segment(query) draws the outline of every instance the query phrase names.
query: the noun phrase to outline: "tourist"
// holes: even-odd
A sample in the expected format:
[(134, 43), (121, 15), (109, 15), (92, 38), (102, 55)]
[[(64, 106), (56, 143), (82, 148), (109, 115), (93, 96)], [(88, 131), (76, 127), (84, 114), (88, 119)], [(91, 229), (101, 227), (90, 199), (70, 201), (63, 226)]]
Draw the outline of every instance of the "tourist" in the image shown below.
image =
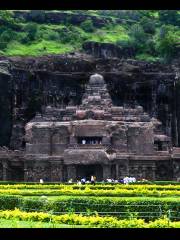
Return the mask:
[(72, 183), (72, 179), (71, 178), (68, 182), (68, 183)]
[(113, 182), (112, 181), (112, 179), (108, 178), (107, 181), (109, 183)]
[(77, 185), (81, 185), (81, 181), (78, 180), (77, 183)]
[(136, 182), (136, 178), (134, 177), (125, 177), (123, 180), (124, 184), (128, 184), (131, 183)]
[(96, 176), (94, 176), (94, 184), (96, 181)]
[(93, 176), (91, 176), (91, 184), (94, 184), (95, 186), (95, 177)]
[(125, 182), (123, 181), (125, 180), (121, 179), (117, 181), (122, 184)]
[(43, 184), (44, 183), (43, 179), (40, 179), (40, 183)]
[(85, 185), (84, 184), (86, 183), (86, 179), (84, 178), (81, 179), (81, 184)]

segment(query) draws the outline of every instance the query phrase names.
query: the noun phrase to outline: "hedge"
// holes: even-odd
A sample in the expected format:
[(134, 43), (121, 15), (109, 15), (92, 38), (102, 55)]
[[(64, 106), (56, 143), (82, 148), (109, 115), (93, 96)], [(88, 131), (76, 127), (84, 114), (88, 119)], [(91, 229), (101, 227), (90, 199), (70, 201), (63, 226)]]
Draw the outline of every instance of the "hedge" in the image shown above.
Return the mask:
[(0, 211), (0, 218), (11, 219), (15, 219), (29, 221), (34, 221), (49, 222), (62, 224), (79, 225), (86, 225), (105, 228), (159, 228), (171, 228), (169, 227), (174, 228), (180, 227), (180, 221), (178, 222), (172, 222), (166, 217), (157, 220), (153, 222), (147, 223), (142, 219), (134, 219), (118, 220), (117, 218), (113, 217), (102, 217), (97, 215), (95, 216), (85, 216), (74, 214), (68, 214), (60, 215), (58, 216), (47, 213), (31, 212), (27, 212), (21, 211), (18, 209), (13, 210), (15, 211), (10, 210), (4, 211)]
[[(176, 181), (138, 181), (134, 183), (128, 183), (131, 185), (145, 185), (143, 184), (147, 185), (151, 184), (162, 185), (180, 185), (180, 182)], [(0, 181), (0, 185), (8, 184), (13, 185), (18, 184), (35, 185), (39, 184), (39, 182), (27, 182), (23, 181), (19, 182), (13, 181)], [(50, 185), (54, 184), (61, 185), (61, 184), (68, 185), (72, 185), (76, 184), (76, 182), (72, 183), (64, 182), (45, 182), (46, 185)], [(97, 185), (102, 185), (100, 184), (107, 185), (122, 185), (124, 184), (116, 183), (100, 182), (96, 182)]]
[(4, 194), (8, 195), (12, 195), (33, 196), (39, 196), (43, 195), (50, 196), (59, 196), (63, 195), (80, 196), (104, 196), (125, 197), (130, 197), (143, 196), (148, 197), (148, 196), (152, 197), (173, 196), (180, 196), (180, 191), (178, 190), (160, 190), (154, 189), (150, 190), (145, 188), (125, 189), (122, 189), (118, 188), (113, 190), (95, 189), (85, 188), (84, 190), (80, 189), (61, 188), (63, 189), (35, 189), (31, 190), (21, 189), (0, 189), (0, 195)]
[(0, 185), (0, 190), (7, 189), (20, 189), (24, 190), (29, 189), (44, 189), (49, 190), (54, 189), (61, 190), (59, 189), (78, 190), (84, 190), (88, 189), (97, 190), (108, 190), (127, 189), (131, 190), (130, 189), (134, 190), (135, 189), (139, 190), (143, 189), (152, 190), (180, 190), (180, 185), (154, 185), (156, 184), (150, 185), (130, 185), (132, 184), (126, 185), (121, 184), (115, 185), (102, 184), (94, 185), (88, 185), (90, 184), (84, 185), (76, 185), (78, 184), (68, 185), (70, 186), (63, 184), (53, 184), (49, 185), (45, 184), (36, 184), (32, 185), (22, 184), (17, 184), (11, 185), (7, 184), (5, 185)]
[[(14, 196), (0, 196), (0, 209), (12, 209), (19, 208), (26, 211), (40, 211), (56, 213), (67, 212), (85, 212), (90, 214), (97, 212), (109, 212), (108, 215), (115, 215), (121, 217), (129, 217), (136, 214), (138, 218), (151, 219), (149, 218), (155, 219), (167, 213), (169, 209), (173, 212), (171, 215), (177, 219), (180, 217), (180, 203), (178, 198), (143, 198), (139, 197), (131, 198), (102, 197), (78, 197), (62, 196), (55, 200), (49, 199), (47, 197), (43, 196), (39, 198), (26, 198)], [(125, 212), (123, 213), (117, 215), (118, 212)]]

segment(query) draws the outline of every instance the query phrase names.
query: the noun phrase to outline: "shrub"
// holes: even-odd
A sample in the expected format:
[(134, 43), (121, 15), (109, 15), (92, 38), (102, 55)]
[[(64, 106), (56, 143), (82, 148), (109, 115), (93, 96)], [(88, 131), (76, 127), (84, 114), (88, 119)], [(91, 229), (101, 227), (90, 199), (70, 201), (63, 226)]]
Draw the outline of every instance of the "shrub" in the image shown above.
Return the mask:
[(81, 27), (84, 31), (89, 32), (93, 32), (94, 30), (94, 28), (93, 23), (91, 19), (89, 19), (85, 20), (85, 21), (81, 23)]
[(169, 26), (165, 26), (165, 25), (160, 28), (156, 43), (156, 49), (157, 51), (164, 60), (168, 62), (169, 61), (174, 57), (176, 53), (176, 49), (175, 46), (177, 42), (177, 37), (178, 33), (177, 28)]
[[(55, 200), (51, 200), (46, 197), (34, 198), (26, 198), (11, 196), (0, 196), (0, 209), (12, 209), (19, 208), (23, 210), (30, 211), (41, 211), (55, 212), (86, 212), (90, 214), (97, 212), (111, 212), (110, 216), (111, 215), (117, 215), (114, 213), (121, 212), (125, 212), (119, 216), (119, 218), (123, 217), (130, 218), (135, 216), (139, 218), (142, 217), (145, 219), (156, 219), (164, 214), (166, 214), (169, 209), (172, 211), (172, 217), (175, 219), (180, 217), (180, 206), (178, 198), (142, 198), (138, 197), (132, 198), (131, 197), (127, 198), (105, 197), (79, 197), (65, 196), (59, 197)], [(148, 213), (145, 215), (146, 211)]]
[(180, 22), (179, 14), (177, 10), (160, 10), (159, 13), (159, 20), (164, 24), (170, 24), (174, 25), (179, 26)]
[(30, 41), (36, 40), (35, 39), (37, 31), (37, 24), (32, 22), (33, 23), (30, 23), (26, 24), (23, 30), (27, 32), (28, 33), (28, 37)]
[(136, 44), (142, 43), (144, 42), (146, 35), (144, 31), (142, 26), (139, 24), (133, 24), (130, 29), (129, 31), (129, 35), (133, 38), (132, 39), (138, 43)]
[(153, 222), (147, 223), (142, 219), (129, 219), (119, 220), (115, 217), (101, 217), (97, 215), (91, 216), (85, 216), (74, 214), (67, 214), (56, 216), (57, 215), (52, 215), (48, 213), (36, 212), (25, 212), (18, 210), (20, 209), (16, 209), (12, 211), (0, 211), (0, 218), (11, 219), (15, 219), (29, 221), (34, 221), (49, 222), (62, 224), (77, 225), (86, 225), (98, 227), (103, 228), (159, 228), (176, 227), (180, 226), (180, 222), (172, 222), (167, 219), (167, 217), (162, 218), (157, 220)]
[(129, 34), (131, 40), (131, 44), (136, 50), (140, 52), (141, 50), (142, 52), (145, 47), (147, 38), (147, 34), (144, 31), (143, 27), (139, 24), (134, 24), (130, 27)]
[(132, 39), (127, 39), (129, 40), (120, 40), (116, 42), (117, 45), (123, 48), (134, 48), (134, 43)]
[(65, 187), (61, 189), (34, 189), (30, 190), (20, 189), (0, 189), (0, 194), (8, 194), (26, 196), (37, 196), (41, 195), (54, 196), (64, 195), (79, 196), (115, 196), (120, 197), (145, 196), (154, 196), (158, 197), (165, 196), (178, 196), (180, 195), (180, 191), (175, 189), (171, 190), (162, 190), (141, 188), (133, 189), (125, 189), (115, 188), (114, 190), (108, 189), (91, 189), (87, 187), (83, 190), (82, 189), (78, 189), (66, 188)]
[(43, 10), (31, 10), (30, 13), (31, 19), (35, 21), (42, 22), (46, 21), (45, 20), (45, 11)]
[(145, 16), (141, 18), (140, 23), (142, 26), (145, 33), (154, 34), (155, 32), (156, 27), (155, 25), (155, 21), (152, 19), (148, 17)]
[(14, 196), (10, 196), (6, 195), (8, 196), (0, 196), (0, 209), (13, 209), (21, 204), (21, 199), (23, 198)]

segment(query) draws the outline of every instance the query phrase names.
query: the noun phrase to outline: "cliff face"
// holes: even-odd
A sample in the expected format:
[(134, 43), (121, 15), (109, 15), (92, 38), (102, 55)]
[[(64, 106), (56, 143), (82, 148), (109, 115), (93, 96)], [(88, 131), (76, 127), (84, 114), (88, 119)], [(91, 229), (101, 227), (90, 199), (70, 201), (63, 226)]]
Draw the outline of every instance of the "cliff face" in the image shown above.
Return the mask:
[[(14, 13), (14, 17), (17, 18), (23, 18), (27, 21), (31, 21), (39, 23), (43, 23), (60, 24), (66, 24), (67, 22), (73, 25), (78, 25), (87, 20), (87, 19), (91, 19), (92, 22), (95, 27), (102, 27), (108, 24), (109, 23), (113, 23), (113, 21), (111, 17), (105, 17), (101, 16), (101, 17), (91, 15), (84, 13), (85, 14), (79, 13), (67, 12), (63, 12), (57, 11), (59, 12), (53, 11), (38, 10), (26, 11), (21, 11), (15, 10)], [(117, 23), (121, 23), (122, 21), (119, 20), (118, 22), (116, 19)]]
[(0, 146), (4, 145), (8, 145), (10, 141), (12, 124), (13, 123), (12, 118), (12, 80), (11, 75), (9, 71), (10, 66), (8, 62), (4, 61), (2, 62), (0, 62)]
[(35, 116), (35, 113), (43, 111), (43, 107), (49, 105), (75, 105), (80, 104), (84, 89), (90, 75), (94, 73), (98, 73), (103, 75), (107, 85), (110, 94), (115, 105), (132, 104), (138, 104), (143, 106), (146, 112), (162, 121), (165, 132), (170, 136), (172, 135), (174, 146), (180, 146), (180, 109), (178, 105), (180, 101), (180, 86), (178, 74), (178, 67), (171, 65), (165, 65), (118, 58), (96, 58), (90, 55), (74, 53), (75, 54), (38, 57), (13, 57), (9, 58), (1, 57), (3, 61), (8, 60), (11, 67), (7, 67), (7, 63), (2, 66), (2, 69), (7, 69), (6, 73), (0, 72), (0, 137), (0, 146), (4, 145), (9, 146), (14, 149), (21, 149), (24, 145), (24, 126), (29, 120)]
[(135, 49), (131, 47), (126, 47), (123, 48), (112, 43), (102, 43), (91, 41), (86, 41), (82, 46), (84, 51), (88, 54), (90, 54), (98, 58), (115, 58), (113, 57), (122, 58), (131, 58), (135, 57)]

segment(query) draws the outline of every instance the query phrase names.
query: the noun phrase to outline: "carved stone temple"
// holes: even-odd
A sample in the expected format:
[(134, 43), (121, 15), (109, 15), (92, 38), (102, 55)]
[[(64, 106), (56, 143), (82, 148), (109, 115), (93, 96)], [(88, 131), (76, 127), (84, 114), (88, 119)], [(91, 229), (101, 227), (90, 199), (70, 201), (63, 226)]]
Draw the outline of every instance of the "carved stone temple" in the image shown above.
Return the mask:
[(35, 118), (25, 125), (25, 137), (26, 145), (24, 151), (14, 151), (6, 149), (1, 149), (0, 154), (1, 163), (0, 172), (1, 179), (6, 180), (40, 181), (41, 177), (45, 181), (66, 181), (70, 179), (74, 181), (83, 177), (87, 179), (94, 174), (99, 182), (108, 178), (120, 179), (126, 176), (132, 176), (138, 179), (161, 180), (178, 180), (180, 177), (180, 148), (173, 148), (170, 137), (163, 133), (162, 129), (161, 122), (154, 118), (152, 118), (145, 112), (141, 106), (130, 107), (126, 106), (114, 106), (102, 75), (94, 74), (90, 78), (83, 96), (81, 105), (77, 106), (68, 106), (63, 108), (47, 106), (43, 114), (36, 114)]

